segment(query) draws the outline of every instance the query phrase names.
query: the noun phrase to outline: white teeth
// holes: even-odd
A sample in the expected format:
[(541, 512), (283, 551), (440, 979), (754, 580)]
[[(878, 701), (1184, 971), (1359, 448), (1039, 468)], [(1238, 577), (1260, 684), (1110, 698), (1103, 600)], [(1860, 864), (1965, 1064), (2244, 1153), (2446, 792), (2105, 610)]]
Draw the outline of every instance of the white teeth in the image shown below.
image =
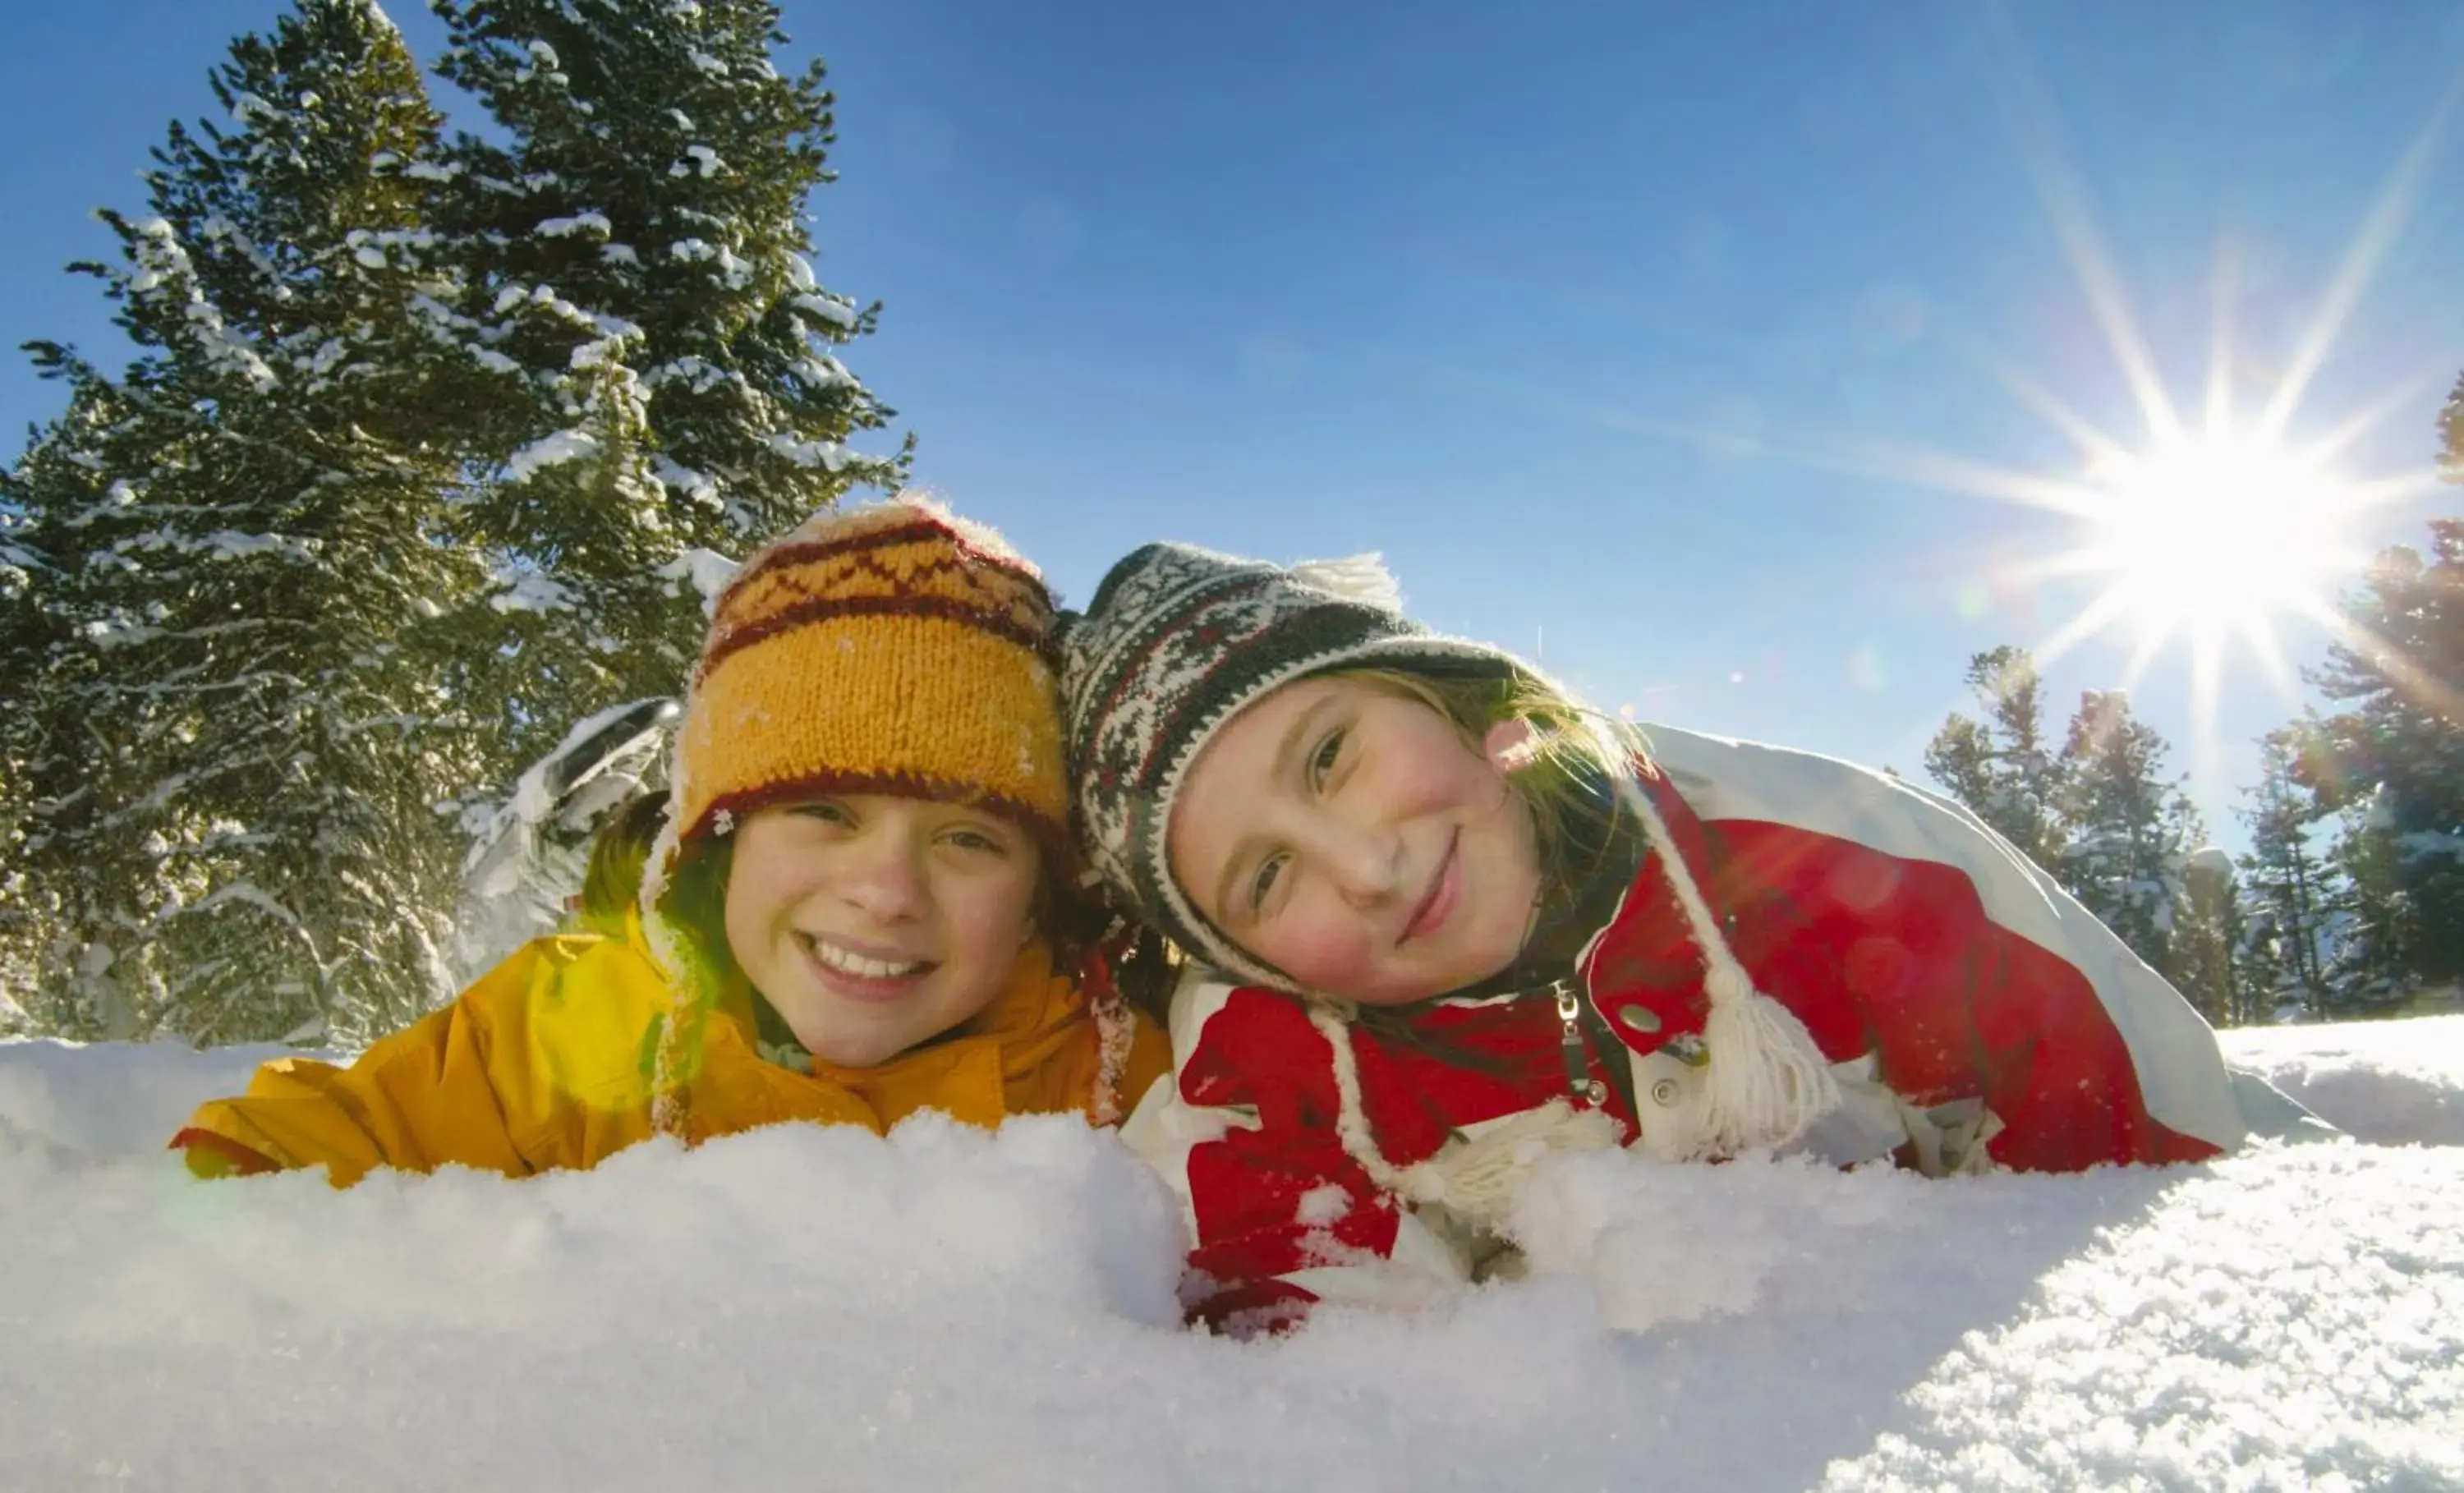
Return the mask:
[(900, 963), (892, 963), (869, 958), (818, 937), (807, 935), (805, 941), (821, 963), (841, 972), (867, 978), (893, 978), (907, 976), (924, 968), (929, 961), (918, 960)]

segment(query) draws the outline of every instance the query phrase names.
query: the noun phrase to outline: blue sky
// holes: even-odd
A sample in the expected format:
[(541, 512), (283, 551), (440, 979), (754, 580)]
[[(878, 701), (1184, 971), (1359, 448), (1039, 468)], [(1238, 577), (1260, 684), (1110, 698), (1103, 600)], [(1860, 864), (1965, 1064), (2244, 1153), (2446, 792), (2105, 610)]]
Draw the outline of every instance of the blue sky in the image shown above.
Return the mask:
[[(1280, 559), (1382, 550), (1424, 620), (1530, 653), (1604, 707), (1915, 770), (1974, 649), (2048, 637), (2093, 594), (2089, 582), (2013, 574), (2081, 540), (2078, 518), (1928, 486), (1904, 459), (1807, 460), (1875, 449), (2075, 479), (2081, 447), (2012, 387), (2014, 373), (2132, 450), (2148, 432), (2050, 203), (2067, 181), (2166, 389), (2195, 413), (2223, 307), (2238, 407), (2255, 411), (2294, 366), (2348, 265), (2367, 267), (2286, 427), (2296, 443), (2378, 410), (2335, 466), (2357, 478), (2425, 472), (2435, 450), (2431, 420), (2464, 361), (2462, 161), (2438, 116), (2464, 65), (2464, 13), (2454, 4), (2062, 0), (2062, 4), (1349, 5), (1265, 0), (1235, 7), (923, 0), (844, 8), (788, 0), (793, 55), (825, 55), (839, 97), (838, 183), (813, 203), (825, 283), (886, 306), (880, 333), (847, 355), (920, 438), (917, 478), (1008, 532), (1075, 599), (1134, 543), (1169, 537)], [(273, 0), (119, 0), (17, 9), (0, 68), (1, 192), (0, 335), (110, 345), (101, 297), (58, 266), (110, 247), (90, 209), (141, 206), (136, 175), (168, 118), (210, 109), (204, 75), (232, 33), (271, 22)], [(2241, 648), (2229, 651), (2214, 711), (2194, 711), (2187, 648), (2176, 640), (2133, 685), (2139, 713), (2169, 736), (2220, 839), (2258, 734), (2297, 710)], [(2117, 626), (2048, 670), (2058, 711), (2124, 678), (2137, 634)], [(59, 399), (15, 359), (0, 362), (9, 453)], [(2414, 540), (2457, 496), (2440, 489), (2370, 513), (2356, 538)], [(429, 57), (438, 29), (422, 8), (392, 0), (393, 15)], [(2316, 627), (2281, 628), (2293, 663), (2320, 656)], [(2373, 210), (2388, 207), (2374, 255), (2352, 255)]]

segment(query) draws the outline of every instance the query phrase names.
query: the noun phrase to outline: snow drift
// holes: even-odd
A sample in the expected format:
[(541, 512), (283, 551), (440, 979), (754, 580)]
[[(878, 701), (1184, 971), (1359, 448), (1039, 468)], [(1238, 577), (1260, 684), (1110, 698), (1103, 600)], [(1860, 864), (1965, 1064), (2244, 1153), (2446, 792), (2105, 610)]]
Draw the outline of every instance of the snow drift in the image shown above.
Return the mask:
[(1623, 1154), (1567, 1157), (1538, 1177), (1518, 1211), (1535, 1271), (1404, 1317), (1330, 1311), (1291, 1340), (1236, 1345), (1183, 1331), (1175, 1299), (1179, 1227), (1160, 1188), (1112, 1140), (1062, 1118), (1016, 1122), (995, 1136), (924, 1119), (891, 1136), (785, 1127), (682, 1152), (653, 1143), (591, 1172), (514, 1182), (475, 1174), (381, 1175), (340, 1195), (313, 1175), (196, 1184), (159, 1148), (196, 1099), (235, 1088), (261, 1051), (0, 1043), (0, 1487), (324, 1488), (1486, 1488), (2464, 1487), (2464, 1018), (2235, 1035), (2228, 1045), (2365, 1141), (2260, 1151), (2205, 1167), (1947, 1181), (1765, 1161), (1680, 1169)]

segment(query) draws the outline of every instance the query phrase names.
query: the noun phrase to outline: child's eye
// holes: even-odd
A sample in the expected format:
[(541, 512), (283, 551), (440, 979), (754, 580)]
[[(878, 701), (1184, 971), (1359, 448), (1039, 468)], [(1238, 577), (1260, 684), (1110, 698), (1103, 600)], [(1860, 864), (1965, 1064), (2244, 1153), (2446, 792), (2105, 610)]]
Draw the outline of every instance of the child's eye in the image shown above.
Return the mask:
[(1249, 908), (1253, 915), (1263, 908), (1266, 897), (1278, 878), (1287, 859), (1284, 855), (1279, 854), (1269, 857), (1260, 865), (1253, 876), (1250, 891)]
[(1323, 789), (1340, 755), (1341, 748), (1347, 736), (1346, 730), (1339, 728), (1329, 733), (1322, 740), (1310, 759), (1309, 766), (1310, 784), (1313, 789)]
[(1009, 846), (1005, 841), (984, 830), (963, 827), (951, 830), (944, 835), (944, 843), (965, 849), (1005, 857), (1009, 852)]
[(833, 800), (818, 800), (795, 805), (789, 811), (800, 817), (806, 818), (840, 826), (852, 826), (855, 818), (845, 805)]

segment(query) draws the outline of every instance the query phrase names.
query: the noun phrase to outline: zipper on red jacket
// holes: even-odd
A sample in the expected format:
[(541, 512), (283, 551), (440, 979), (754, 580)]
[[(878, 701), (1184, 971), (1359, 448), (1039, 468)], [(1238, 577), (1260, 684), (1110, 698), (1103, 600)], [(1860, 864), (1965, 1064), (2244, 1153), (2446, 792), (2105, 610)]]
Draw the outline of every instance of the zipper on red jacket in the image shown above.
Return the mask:
[(1561, 978), (1551, 982), (1545, 991), (1554, 999), (1556, 1012), (1561, 1023), (1561, 1052), (1569, 1095), (1578, 1104), (1597, 1108), (1607, 1100), (1607, 1087), (1590, 1074), (1589, 1050), (1581, 1024), (1581, 997), (1573, 980)]

